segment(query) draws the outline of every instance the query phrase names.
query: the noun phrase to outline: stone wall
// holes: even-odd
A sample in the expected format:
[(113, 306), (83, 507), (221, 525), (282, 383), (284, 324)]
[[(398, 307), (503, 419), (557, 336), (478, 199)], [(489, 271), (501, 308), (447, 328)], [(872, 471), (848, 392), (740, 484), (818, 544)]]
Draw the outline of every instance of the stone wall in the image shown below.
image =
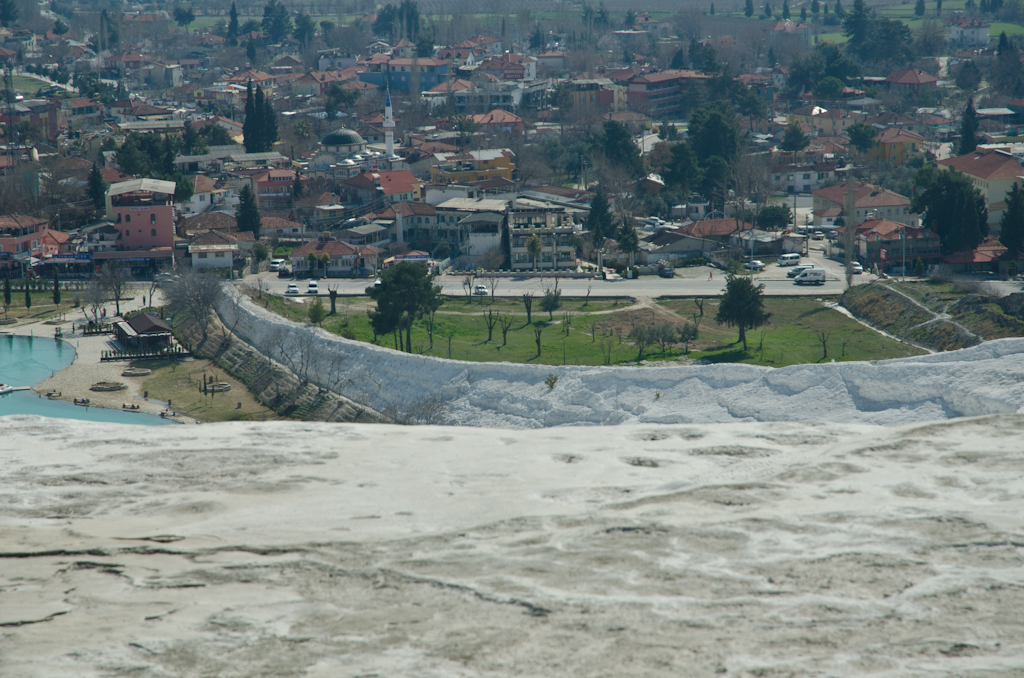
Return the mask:
[[(1017, 411), (1024, 407), (1024, 339), (1005, 339), (954, 352), (888, 361), (809, 364), (776, 369), (738, 364), (689, 366), (660, 363), (636, 367), (584, 367), (465, 362), (403, 353), (375, 345), (343, 339), (318, 328), (294, 323), (259, 307), (231, 287), (217, 310), (226, 325), (252, 346), (318, 385), (341, 394), (396, 421), (518, 428), (570, 425), (601, 425), (627, 423), (690, 423), (743, 421), (836, 421), (891, 425)], [(559, 377), (554, 389), (544, 383), (550, 374)]]

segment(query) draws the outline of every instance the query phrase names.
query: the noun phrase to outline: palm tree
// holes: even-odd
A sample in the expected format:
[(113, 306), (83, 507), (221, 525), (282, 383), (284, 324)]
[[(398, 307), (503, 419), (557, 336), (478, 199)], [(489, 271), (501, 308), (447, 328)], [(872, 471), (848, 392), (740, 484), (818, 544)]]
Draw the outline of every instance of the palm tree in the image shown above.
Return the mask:
[(540, 238), (535, 233), (527, 240), (526, 247), (527, 252), (531, 255), (533, 266), (533, 270), (536, 271), (537, 259), (540, 255), (542, 250), (542, 246)]

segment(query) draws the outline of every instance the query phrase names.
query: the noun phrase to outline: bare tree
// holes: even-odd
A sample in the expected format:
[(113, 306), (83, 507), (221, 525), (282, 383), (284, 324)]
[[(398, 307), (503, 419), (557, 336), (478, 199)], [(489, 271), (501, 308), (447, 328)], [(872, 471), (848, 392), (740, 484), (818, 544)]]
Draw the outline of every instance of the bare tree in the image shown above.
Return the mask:
[(609, 339), (603, 339), (600, 345), (604, 365), (610, 365), (611, 361), (611, 356), (614, 346), (613, 340)]
[(502, 279), (500, 278), (492, 272), (484, 277), (488, 284), (490, 289), (491, 303), (493, 304), (495, 300), (495, 296), (496, 290)]
[(184, 269), (175, 280), (166, 286), (164, 290), (169, 302), (169, 307), (172, 312), (182, 312), (191, 317), (198, 323), (204, 339), (206, 338), (209, 324), (210, 314), (223, 295), (223, 291), (220, 279), (212, 276), (202, 276), (192, 269)]
[(759, 214), (767, 204), (775, 188), (771, 170), (771, 161), (769, 156), (761, 154), (739, 155), (732, 168), (732, 177), (734, 185), (734, 196), (732, 200), (736, 211), (736, 218), (737, 230), (740, 225), (739, 216), (744, 209), (749, 209), (753, 219), (752, 225), (756, 227)]
[(528, 317), (527, 324), (532, 324), (532, 305), (534, 298), (534, 293), (526, 293), (522, 295), (522, 299)]
[(829, 339), (831, 333), (829, 332), (819, 331), (815, 333), (818, 340), (823, 346), (823, 360), (828, 359), (827, 347), (827, 343)]
[(465, 276), (462, 282), (462, 285), (466, 293), (467, 299), (471, 299), (471, 295), (473, 287), (473, 283), (474, 279), (473, 276)]
[(328, 291), (330, 299), (331, 308), (330, 311), (330, 315), (336, 315), (336, 302), (338, 295), (338, 289), (336, 285), (328, 285)]
[(87, 313), (91, 312), (93, 316), (93, 322), (99, 323), (100, 312), (107, 298), (106, 291), (100, 283), (98, 279), (94, 279), (87, 284), (84, 291), (83, 300), (83, 304)]
[(567, 337), (569, 335), (569, 331), (575, 318), (575, 314), (567, 311), (563, 313), (563, 329)]
[(704, 299), (700, 297), (695, 297), (693, 301), (698, 308), (700, 317), (704, 317), (704, 312), (703, 308), (704, 304)]
[(589, 302), (589, 298), (591, 294), (592, 289), (592, 285), (588, 285), (587, 293), (585, 299), (583, 306), (584, 307), (588, 306)]
[(493, 309), (489, 309), (486, 313), (482, 314), (488, 329), (488, 334), (487, 343), (492, 340), (494, 326), (498, 324), (500, 315), (494, 313)]
[(541, 353), (541, 337), (543, 329), (534, 329), (535, 339), (536, 344), (537, 348), (537, 353), (536, 357), (540, 357)]
[(114, 259), (109, 261), (103, 266), (99, 278), (99, 282), (109, 296), (113, 298), (116, 306), (116, 315), (120, 316), (120, 302), (124, 297), (130, 285), (131, 280), (130, 273), (130, 269), (118, 260)]
[(498, 322), (502, 333), (503, 341), (502, 347), (507, 346), (507, 334), (515, 320), (514, 316), (509, 314), (499, 316)]

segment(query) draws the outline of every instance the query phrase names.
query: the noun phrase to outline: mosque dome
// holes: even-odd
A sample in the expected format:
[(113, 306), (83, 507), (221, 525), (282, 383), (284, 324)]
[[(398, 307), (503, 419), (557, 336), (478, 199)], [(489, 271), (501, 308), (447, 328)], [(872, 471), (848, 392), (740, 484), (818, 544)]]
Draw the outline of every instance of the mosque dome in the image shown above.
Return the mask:
[(364, 139), (355, 131), (345, 128), (340, 128), (329, 133), (319, 142), (323, 146), (349, 146), (365, 144)]

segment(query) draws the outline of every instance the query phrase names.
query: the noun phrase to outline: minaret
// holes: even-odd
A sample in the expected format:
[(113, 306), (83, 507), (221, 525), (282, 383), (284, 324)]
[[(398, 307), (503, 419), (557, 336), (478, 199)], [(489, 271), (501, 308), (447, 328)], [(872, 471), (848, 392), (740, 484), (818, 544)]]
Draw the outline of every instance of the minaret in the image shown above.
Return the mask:
[(386, 155), (389, 160), (395, 157), (394, 150), (394, 133), (395, 123), (393, 119), (392, 105), (389, 88), (386, 92), (385, 117), (383, 127), (385, 131), (386, 149)]

